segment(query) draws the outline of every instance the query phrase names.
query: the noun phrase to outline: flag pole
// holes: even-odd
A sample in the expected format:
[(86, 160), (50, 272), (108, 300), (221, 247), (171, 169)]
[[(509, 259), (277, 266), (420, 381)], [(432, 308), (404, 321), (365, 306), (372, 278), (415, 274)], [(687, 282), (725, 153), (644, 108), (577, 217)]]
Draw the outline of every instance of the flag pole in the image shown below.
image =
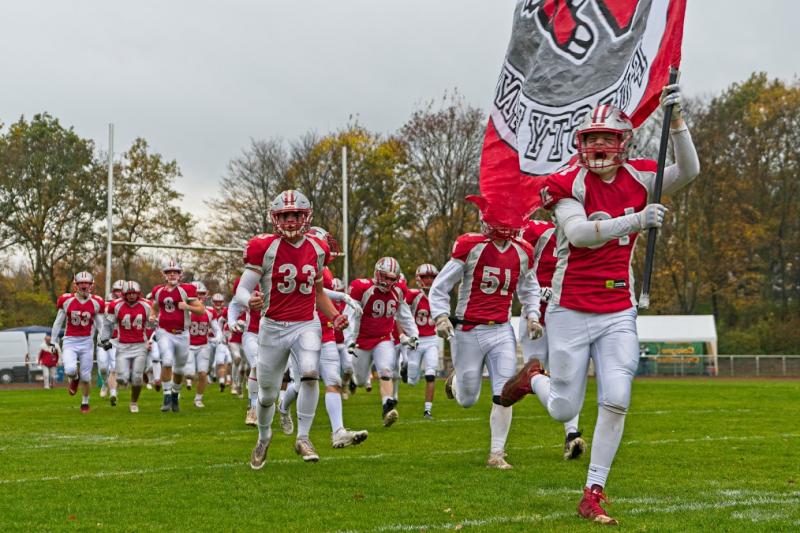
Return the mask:
[[(663, 179), (669, 135), (669, 131), (673, 105), (668, 105), (664, 112), (657, 164), (657, 169), (653, 194), (652, 202), (657, 203), (661, 202)], [(657, 227), (648, 229), (648, 237), (641, 294), (639, 300), (638, 305), (639, 309), (648, 309), (650, 302), (650, 285), (655, 253), (655, 249), (658, 231)], [(679, 71), (674, 67), (670, 67), (668, 84), (672, 85), (677, 82)]]

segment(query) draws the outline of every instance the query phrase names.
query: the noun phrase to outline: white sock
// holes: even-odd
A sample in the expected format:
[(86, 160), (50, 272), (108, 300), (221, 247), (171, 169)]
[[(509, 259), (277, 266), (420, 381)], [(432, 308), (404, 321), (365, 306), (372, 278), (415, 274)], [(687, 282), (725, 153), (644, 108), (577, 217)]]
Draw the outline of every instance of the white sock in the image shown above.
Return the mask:
[(490, 415), (490, 452), (492, 453), (504, 451), (506, 442), (512, 419), (513, 407), (504, 407), (493, 403)]
[(173, 385), (173, 381), (167, 381), (162, 383), (163, 390), (163, 394), (166, 395), (170, 395), (172, 390)]
[(272, 434), (271, 425), (275, 410), (275, 405), (274, 403), (267, 407), (262, 406), (260, 402), (258, 402), (256, 407), (257, 415), (257, 424), (259, 435), (259, 441), (264, 442), (270, 442)]
[(116, 388), (112, 388), (111, 390), (110, 388), (110, 396), (117, 396), (117, 390)]
[(319, 386), (317, 380), (309, 380), (300, 382), (300, 389), (297, 396), (297, 405), (296, 409), (298, 423), (297, 438), (308, 437), (313, 421), (319, 398)]
[(432, 409), (432, 402), (425, 402), (424, 406), (424, 410), (427, 411), (431, 411)]
[(195, 401), (202, 401), (203, 395), (204, 394), (200, 394), (198, 392), (195, 396)]
[(531, 386), (536, 396), (544, 407), (547, 409), (550, 392), (550, 378), (542, 374), (536, 374), (531, 380)]
[(279, 390), (278, 405), (281, 405), (285, 396), (286, 392), (285, 388), (284, 390)]
[(182, 381), (181, 383), (177, 383), (173, 382), (172, 385), (172, 392), (175, 393), (180, 393), (182, 386)]
[(394, 378), (392, 379), (393, 385), (393, 399), (396, 400), (398, 399), (399, 385), (400, 379), (398, 378)]
[(337, 392), (325, 392), (325, 403), (327, 412), (330, 420), (332, 432), (334, 433), (338, 430), (344, 427), (343, 423), (342, 404), (341, 394)]
[(89, 402), (89, 396), (87, 395), (83, 395), (82, 398), (82, 404), (88, 404)]
[(297, 389), (294, 388), (294, 383), (290, 383), (287, 388), (283, 397), (283, 399), (279, 406), (280, 412), (284, 414), (288, 413), (291, 406), (295, 401), (297, 399), (298, 393)]
[(609, 471), (620, 443), (624, 427), (625, 415), (614, 412), (601, 405), (598, 410), (598, 416), (592, 440), (590, 463), (586, 486), (590, 487), (595, 484), (605, 486)]
[(247, 388), (250, 407), (255, 407), (258, 401), (258, 383), (256, 378), (251, 376), (252, 377), (248, 377)]
[(569, 435), (570, 433), (574, 433), (578, 432), (578, 427), (579, 415), (576, 415), (574, 418), (564, 423), (565, 435)]

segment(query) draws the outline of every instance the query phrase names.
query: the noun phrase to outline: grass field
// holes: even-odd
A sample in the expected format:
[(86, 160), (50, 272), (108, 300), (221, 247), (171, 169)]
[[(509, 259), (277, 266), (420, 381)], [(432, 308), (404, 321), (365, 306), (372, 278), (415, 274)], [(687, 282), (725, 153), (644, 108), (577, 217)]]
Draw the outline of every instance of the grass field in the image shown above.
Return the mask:
[[(368, 428), (371, 437), (358, 448), (330, 449), (327, 415), (321, 402), (311, 437), (322, 457), (318, 464), (304, 464), (292, 450), (293, 439), (276, 430), (265, 469), (252, 472), (247, 463), (257, 432), (243, 425), (244, 402), (212, 389), (201, 412), (185, 401), (179, 415), (158, 413), (159, 394), (144, 390), (141, 414), (129, 414), (125, 401), (114, 409), (94, 395), (92, 413), (80, 415), (77, 401), (61, 389), (0, 391), (0, 530), (29, 531), (102, 529), (116, 531), (433, 531), (444, 530), (495, 531), (583, 531), (599, 527), (575, 517), (589, 457), (571, 463), (561, 460), (562, 430), (531, 397), (517, 406), (507, 449), (513, 471), (492, 471), (483, 466), (487, 455), (489, 396), (486, 383), (480, 403), (468, 411), (445, 399), (440, 382), (434, 409), (435, 421), (422, 420), (422, 387), (400, 389), (400, 421), (390, 429), (381, 428), (377, 393), (360, 391), (345, 404), (345, 422), (352, 428)], [(637, 380), (624, 438), (608, 484), (611, 514), (620, 520), (622, 529), (634, 531), (800, 531), (800, 381)], [(596, 409), (592, 382), (581, 423), (590, 443)]]

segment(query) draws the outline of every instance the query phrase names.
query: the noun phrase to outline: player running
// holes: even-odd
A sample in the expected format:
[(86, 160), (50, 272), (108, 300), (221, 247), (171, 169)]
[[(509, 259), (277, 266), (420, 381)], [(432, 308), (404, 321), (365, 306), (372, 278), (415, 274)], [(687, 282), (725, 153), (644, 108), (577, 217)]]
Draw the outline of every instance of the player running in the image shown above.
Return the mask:
[[(92, 374), (94, 347), (93, 336), (95, 331), (101, 331), (105, 302), (101, 297), (93, 295), (94, 280), (91, 273), (83, 271), (75, 274), (73, 280), (75, 292), (64, 294), (58, 298), (56, 306), (58, 311), (51, 330), (51, 338), (55, 339), (59, 335), (62, 325), (66, 322), (66, 330), (62, 342), (62, 355), (65, 373), (69, 380), (68, 391), (71, 396), (77, 394), (79, 382), (83, 393), (80, 408), (81, 413), (89, 412), (90, 385)], [(55, 351), (55, 347), (51, 343), (51, 351)]]
[[(224, 331), (218, 339), (212, 340), (211, 344), (212, 348), (211, 358), (213, 362), (218, 383), (220, 388), (220, 392), (224, 392), (226, 386), (231, 384), (231, 378), (229, 370), (231, 361), (230, 353), (227, 346)], [(227, 309), (224, 296), (220, 293), (216, 293), (212, 295), (212, 313), (213, 319), (221, 330), (225, 322), (227, 315)]]
[(258, 391), (257, 415), (259, 436), (250, 458), (251, 469), (263, 469), (272, 435), (271, 424), (275, 411), (275, 404), (290, 354), (295, 359), (301, 385), (297, 403), (298, 427), (294, 450), (307, 462), (319, 461), (319, 457), (308, 437), (319, 395), (319, 355), (321, 347), (321, 330), (319, 321), (315, 315), (315, 306), (331, 320), (336, 330), (347, 326), (347, 317), (338, 312), (325, 292), (322, 282), (322, 272), (330, 257), (327, 245), (314, 237), (305, 235), (312, 217), (312, 206), (306, 197), (297, 191), (288, 190), (279, 194), (270, 204), (270, 215), (275, 233), (259, 235), (250, 240), (245, 251), (245, 267), (235, 297), (239, 304), (261, 310), (258, 344), (257, 379)]
[[(636, 322), (636, 302), (630, 265), (636, 238), (641, 230), (661, 227), (666, 209), (662, 204), (647, 204), (653, 191), (657, 166), (656, 161), (628, 159), (633, 139), (632, 123), (622, 111), (610, 105), (600, 105), (587, 116), (576, 131), (580, 161), (548, 177), (541, 191), (544, 206), (553, 209), (557, 225), (558, 258), (547, 312), (550, 377), (544, 374), (537, 360), (532, 360), (507, 384), (502, 396), (505, 404), (510, 405), (528, 393), (534, 392), (553, 417), (564, 422), (580, 413), (584, 397), (589, 358), (594, 362), (598, 393), (598, 415), (594, 433), (589, 470), (579, 510), (581, 517), (611, 526), (618, 523), (600, 505), (606, 500), (604, 487), (621, 438), (639, 356)], [(682, 118), (678, 85), (664, 87), (661, 99), (662, 107), (674, 104), (670, 131), (676, 163), (664, 169), (663, 192), (668, 195), (691, 182), (699, 172), (699, 161), (687, 127)]]
[(182, 267), (178, 262), (170, 259), (163, 263), (162, 270), (166, 283), (153, 289), (153, 309), (151, 313), (150, 322), (157, 322), (158, 326), (155, 336), (158, 343), (162, 367), (161, 378), (164, 400), (161, 408), (161, 412), (179, 412), (179, 398), (183, 377), (184, 368), (188, 359), (189, 351), (189, 339), (190, 313), (200, 315), (204, 313), (205, 305), (198, 300), (195, 287), (188, 283), (181, 283)]
[[(102, 379), (103, 384), (99, 394), (101, 398), (109, 396), (110, 405), (115, 406), (117, 402), (117, 382), (115, 370), (116, 352), (116, 348), (115, 343), (118, 336), (118, 331), (114, 330), (108, 350), (98, 344), (96, 348), (96, 356), (98, 371)], [(106, 296), (106, 304), (104, 311), (111, 308), (114, 302), (122, 297), (122, 292), (125, 280), (117, 280), (112, 284), (111, 293)]]
[[(435, 319), (437, 335), (448, 339), (454, 336), (457, 350), (453, 358), (454, 370), (447, 379), (445, 388), (448, 398), (455, 398), (462, 407), (470, 407), (477, 402), (480, 392), (484, 364), (488, 367), (493, 397), (490, 418), (490, 451), (486, 466), (499, 469), (513, 468), (506, 460), (505, 446), (512, 419), (512, 408), (501, 405), (500, 393), (507, 380), (513, 375), (516, 368), (516, 342), (509, 320), (513, 295), (515, 291), (523, 307), (522, 316), (526, 317), (528, 333), (533, 339), (541, 336), (542, 330), (539, 320), (539, 305), (540, 293), (534, 270), (533, 248), (526, 242), (517, 238), (524, 223), (523, 218), (504, 206), (490, 205), (485, 198), (470, 196), (468, 200), (475, 202), (481, 210), (481, 233), (468, 233), (457, 238), (450, 259), (434, 280), (429, 293), (431, 313)], [(455, 315), (456, 330), (450, 320), (450, 291), (460, 282)]]
[(115, 300), (108, 310), (103, 328), (99, 336), (99, 344), (107, 349), (111, 344), (112, 331), (118, 331), (116, 355), (117, 379), (121, 385), (131, 384), (131, 392), (130, 413), (139, 413), (138, 401), (141, 391), (147, 356), (148, 337), (147, 332), (147, 323), (152, 311), (152, 304), (141, 297), (141, 290), (139, 284), (134, 281), (128, 281), (123, 283), (121, 299)]
[(373, 279), (357, 279), (352, 282), (350, 288), (350, 297), (359, 302), (364, 314), (359, 317), (349, 309), (347, 313), (350, 325), (345, 332), (346, 345), (353, 355), (355, 368), (354, 379), (357, 386), (365, 386), (369, 378), (373, 361), (380, 379), (380, 388), (383, 424), (387, 427), (391, 426), (399, 417), (393, 382), (394, 377), (398, 370), (398, 361), (392, 337), (395, 320), (398, 320), (404, 331), (400, 339), (402, 343), (416, 348), (418, 334), (418, 330), (405, 299), (405, 292), (398, 284), (400, 277), (400, 267), (395, 258), (383, 257), (376, 263)]
[[(222, 333), (211, 309), (207, 308), (200, 315), (192, 313), (190, 317), (191, 321), (189, 331), (189, 355), (184, 371), (187, 378), (192, 377), (197, 379), (197, 389), (194, 400), (194, 407), (199, 408), (204, 408), (203, 397), (208, 381), (208, 373), (211, 350), (211, 346), (209, 342), (210, 335), (215, 343), (221, 338)], [(202, 302), (207, 297), (208, 291), (204, 284), (199, 281), (190, 282), (196, 289), (198, 300)]]

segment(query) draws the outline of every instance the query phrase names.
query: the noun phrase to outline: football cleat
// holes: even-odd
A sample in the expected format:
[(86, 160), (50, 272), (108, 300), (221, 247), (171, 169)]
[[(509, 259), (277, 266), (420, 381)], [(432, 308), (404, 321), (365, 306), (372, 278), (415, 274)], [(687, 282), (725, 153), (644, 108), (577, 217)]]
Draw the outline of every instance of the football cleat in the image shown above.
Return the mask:
[(342, 400), (348, 400), (350, 396), (349, 392), (347, 390), (343, 389), (340, 393)]
[(90, 407), (88, 403), (82, 403), (80, 407), (80, 412), (83, 413), (87, 413), (90, 411)]
[(529, 361), (511, 378), (507, 381), (502, 390), (500, 397), (500, 404), (505, 407), (509, 407), (520, 400), (525, 396), (533, 393), (531, 386), (531, 379), (538, 374), (544, 374), (539, 360), (534, 358)]
[(453, 369), (447, 377), (445, 381), (445, 394), (448, 399), (455, 399), (453, 388), (453, 382), (455, 378), (455, 369)]
[(197, 408), (204, 408), (205, 406), (202, 400), (200, 399), (195, 399), (194, 402), (194, 406)]
[(68, 391), (69, 395), (74, 396), (77, 392), (79, 384), (79, 379), (75, 378), (69, 380), (68, 389)]
[(280, 412), (280, 419), (279, 423), (282, 431), (285, 435), (289, 435), (293, 434), (294, 430), (294, 426), (292, 416), (291, 418), (291, 413), (287, 411), (286, 413)]
[(188, 390), (192, 390), (192, 381), (191, 379), (187, 379), (186, 382), (186, 389)]
[(265, 465), (267, 454), (268, 449), (270, 442), (266, 440), (266, 442), (259, 440), (256, 446), (253, 450), (251, 455), (250, 464), (251, 468), (255, 470), (259, 470)]
[(162, 388), (162, 384), (160, 380), (156, 380), (154, 386), (155, 391), (157, 392), (161, 392)]
[(610, 517), (601, 505), (602, 502), (609, 503), (607, 498), (602, 489), (599, 485), (594, 485), (590, 488), (585, 486), (583, 497), (578, 508), (578, 515), (589, 520), (606, 525), (618, 525), (618, 521)]
[(105, 398), (108, 394), (108, 389), (106, 385), (104, 385), (106, 384), (102, 385), (100, 390), (99, 395), (101, 398)]
[(487, 461), (486, 466), (489, 468), (493, 468), (503, 470), (508, 470), (514, 468), (505, 459), (506, 453), (502, 451), (498, 452), (490, 452)]
[(173, 391), (171, 394), (171, 406), (172, 412), (178, 412), (180, 411), (179, 402), (179, 393)]
[(161, 408), (161, 412), (168, 412), (171, 410), (172, 398), (171, 394), (164, 394), (163, 398), (163, 402)]
[(423, 416), (423, 418), (430, 420), (432, 420), (434, 419), (430, 410), (425, 410)]
[(131, 403), (129, 408), (131, 413), (139, 413), (139, 408), (137, 404), (135, 403)]
[(344, 428), (341, 428), (332, 435), (332, 444), (333, 448), (343, 448), (352, 445), (357, 445), (367, 439), (369, 433), (365, 430), (355, 431), (351, 431)]
[(255, 427), (257, 424), (257, 413), (255, 407), (251, 407), (246, 411), (245, 423), (247, 426), (251, 426)]
[(383, 405), (383, 423), (384, 427), (389, 427), (395, 423), (399, 417), (399, 414), (395, 408), (397, 401), (393, 399), (388, 399)]
[(149, 390), (153, 390), (153, 385), (151, 383), (147, 383), (146, 386), (147, 389)]
[(582, 439), (582, 434), (579, 430), (578, 432), (569, 433), (565, 438), (564, 451), (563, 455), (565, 460), (576, 459), (582, 455), (586, 451), (587, 445), (584, 439)]
[(315, 462), (319, 461), (319, 457), (313, 445), (307, 437), (298, 438), (295, 443), (295, 452), (300, 455), (305, 462)]
[(220, 392), (223, 393), (224, 393), (226, 385), (227, 384), (223, 381), (219, 383), (220, 388)]
[(348, 385), (348, 388), (350, 392), (350, 394), (355, 394), (357, 390), (357, 386), (355, 382), (355, 380), (351, 380)]
[(367, 381), (365, 388), (366, 392), (371, 392), (372, 390), (372, 383), (370, 379), (369, 381)]
[(116, 394), (112, 394), (109, 399), (110, 400), (110, 404), (112, 407), (117, 405), (117, 398)]

